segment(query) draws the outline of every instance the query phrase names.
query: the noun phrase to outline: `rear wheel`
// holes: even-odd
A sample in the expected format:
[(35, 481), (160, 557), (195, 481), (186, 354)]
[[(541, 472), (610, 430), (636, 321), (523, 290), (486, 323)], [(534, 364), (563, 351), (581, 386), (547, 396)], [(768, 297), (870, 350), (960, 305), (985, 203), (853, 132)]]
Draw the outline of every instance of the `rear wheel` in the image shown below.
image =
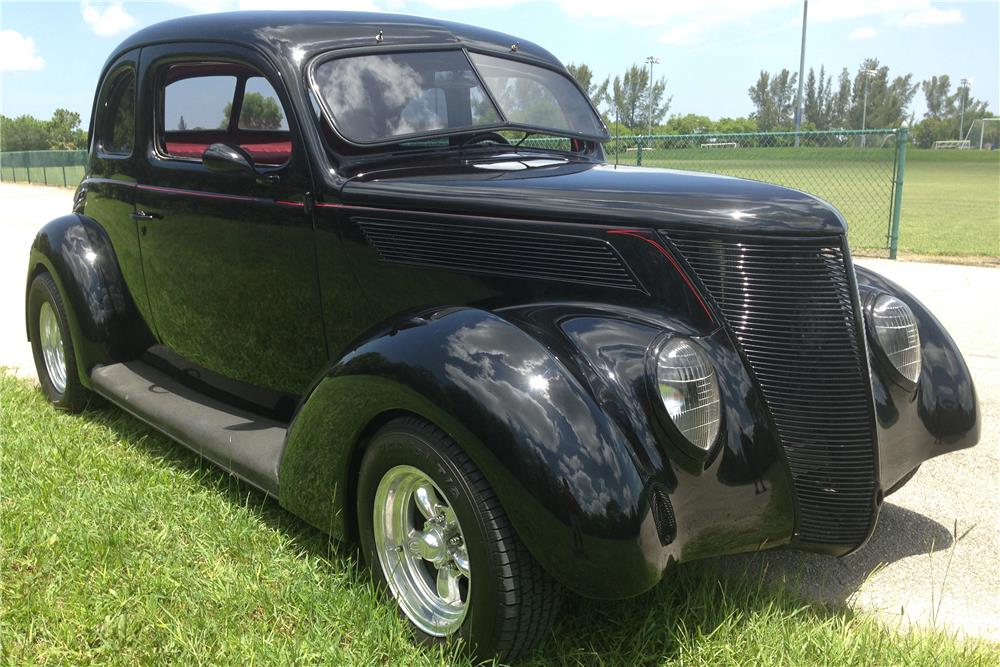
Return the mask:
[(461, 639), (472, 654), (485, 658), (512, 659), (527, 652), (546, 634), (556, 613), (559, 586), (545, 574), (518, 539), (486, 479), (454, 441), (428, 423), (411, 417), (392, 421), (375, 435), (363, 459), (359, 480), (358, 515), (362, 550), (375, 578), (389, 590), (420, 643), (433, 644)]
[(28, 293), (27, 316), (36, 371), (43, 393), (56, 407), (72, 412), (81, 411), (86, 405), (90, 394), (79, 380), (70, 332), (63, 302), (54, 281), (48, 273), (41, 273), (32, 280)]

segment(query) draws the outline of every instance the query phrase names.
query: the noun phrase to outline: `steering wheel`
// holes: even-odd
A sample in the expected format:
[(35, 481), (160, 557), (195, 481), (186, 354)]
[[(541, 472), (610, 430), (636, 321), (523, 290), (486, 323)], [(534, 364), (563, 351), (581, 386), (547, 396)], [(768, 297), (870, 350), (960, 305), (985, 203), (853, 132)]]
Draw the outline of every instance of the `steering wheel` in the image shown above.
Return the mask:
[(505, 145), (510, 145), (510, 141), (505, 137), (497, 132), (490, 131), (475, 134), (462, 141), (460, 145), (463, 146), (488, 140)]

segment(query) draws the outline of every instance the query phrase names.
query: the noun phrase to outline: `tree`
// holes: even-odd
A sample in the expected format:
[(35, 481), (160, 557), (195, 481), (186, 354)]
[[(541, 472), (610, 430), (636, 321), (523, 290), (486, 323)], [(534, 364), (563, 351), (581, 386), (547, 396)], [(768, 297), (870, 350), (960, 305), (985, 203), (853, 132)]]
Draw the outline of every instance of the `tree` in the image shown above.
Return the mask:
[[(987, 109), (988, 103), (969, 96), (967, 91), (960, 87), (951, 93), (951, 79), (946, 73), (923, 81), (920, 85), (925, 97), (927, 108), (922, 121), (916, 126), (914, 134), (917, 144), (922, 147), (931, 147), (935, 141), (944, 140), (965, 139), (958, 136), (962, 129), (969, 130), (976, 119), (992, 116)], [(963, 107), (965, 124), (961, 127), (961, 119)]]
[(779, 73), (773, 75), (765, 71), (761, 71), (757, 83), (747, 91), (756, 110), (750, 116), (755, 119), (760, 131), (769, 131), (791, 127), (793, 117), (796, 92), (797, 75), (783, 68)]
[(12, 119), (0, 115), (0, 150), (9, 151), (63, 149), (81, 149), (87, 147), (87, 132), (80, 128), (80, 117), (78, 113), (58, 108), (48, 122), (27, 115), (23, 115)]
[[(825, 66), (821, 66), (818, 77), (812, 68), (810, 68), (805, 87), (804, 104), (804, 121), (812, 125), (819, 130), (827, 130), (839, 127), (841, 123), (843, 113), (838, 102), (840, 96), (833, 92), (833, 82), (832, 75), (828, 75), (825, 70)], [(849, 99), (849, 92), (844, 99)]]
[[(889, 80), (889, 67), (880, 65), (878, 59), (870, 58), (862, 62), (854, 78), (849, 115), (849, 128), (861, 129), (863, 116), (866, 128), (878, 128), (897, 127), (905, 121), (908, 115), (907, 111), (919, 85), (911, 83), (912, 73)], [(874, 70), (874, 75), (866, 75), (864, 70)], [(865, 111), (865, 91), (867, 87), (867, 107)]]
[(682, 116), (680, 115), (671, 116), (666, 122), (662, 129), (666, 134), (688, 134), (709, 133), (715, 131), (715, 124), (709, 117), (695, 114), (687, 114)]
[(578, 65), (571, 63), (567, 65), (567, 69), (571, 75), (581, 87), (589, 98), (594, 106), (599, 109), (604, 102), (609, 101), (608, 89), (609, 87), (609, 77), (607, 77), (599, 84), (594, 82), (594, 74), (587, 64), (583, 63)]
[(837, 129), (846, 129), (849, 121), (849, 112), (851, 100), (851, 78), (848, 70), (846, 67), (842, 69), (838, 79), (838, 92), (833, 98), (832, 106), (830, 111), (831, 117), (831, 127)]
[(611, 85), (612, 89), (611, 93), (612, 113), (616, 112), (618, 122), (634, 131), (644, 129), (648, 124), (657, 125), (667, 113), (673, 97), (664, 98), (666, 90), (666, 79), (661, 77), (650, 86), (649, 72), (638, 64), (633, 64), (626, 71), (622, 77), (616, 76)]
[(86, 140), (84, 131), (80, 129), (80, 117), (79, 113), (60, 108), (55, 110), (51, 119), (47, 124), (48, 138), (48, 148), (66, 150), (86, 148)]
[(958, 102), (962, 91), (960, 90), (953, 94), (950, 93), (951, 84), (950, 77), (946, 74), (938, 76), (933, 76), (929, 79), (922, 82), (921, 87), (924, 94), (927, 108), (923, 118), (947, 119), (955, 115)]
[[(250, 92), (245, 94), (239, 118), (239, 127), (243, 129), (266, 129), (273, 130), (280, 129), (284, 118), (282, 110), (277, 100), (270, 96), (266, 96), (260, 93)], [(223, 117), (228, 119), (232, 111), (232, 103), (227, 103), (223, 111)]]

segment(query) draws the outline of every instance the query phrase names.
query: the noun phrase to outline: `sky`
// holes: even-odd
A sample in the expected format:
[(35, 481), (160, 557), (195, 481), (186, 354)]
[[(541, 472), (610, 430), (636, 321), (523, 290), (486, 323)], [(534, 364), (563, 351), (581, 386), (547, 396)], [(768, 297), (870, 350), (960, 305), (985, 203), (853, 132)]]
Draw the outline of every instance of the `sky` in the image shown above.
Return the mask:
[[(245, 9), (345, 9), (378, 10), (419, 15), (484, 26), (538, 43), (566, 63), (586, 63), (601, 77), (617, 74), (652, 55), (660, 59), (653, 76), (664, 76), (673, 99), (669, 114), (699, 113), (713, 118), (745, 116), (753, 110), (746, 92), (762, 70), (798, 69), (803, 0), (195, 0), (99, 2), (92, 0), (40, 1), (0, 0), (0, 113), (9, 117), (27, 114), (46, 119), (60, 106), (80, 113), (86, 127), (101, 66), (114, 47), (130, 33), (158, 21), (200, 12)], [(986, 100), (995, 114), (1000, 106), (1000, 0), (941, 2), (926, 0), (814, 0), (810, 1), (805, 68), (824, 66), (835, 75), (845, 66), (854, 72), (865, 57), (876, 57), (894, 74), (912, 73), (915, 81), (946, 73), (956, 82), (963, 77), (971, 79), (971, 95)], [(926, 107), (919, 90), (911, 107), (919, 121)]]

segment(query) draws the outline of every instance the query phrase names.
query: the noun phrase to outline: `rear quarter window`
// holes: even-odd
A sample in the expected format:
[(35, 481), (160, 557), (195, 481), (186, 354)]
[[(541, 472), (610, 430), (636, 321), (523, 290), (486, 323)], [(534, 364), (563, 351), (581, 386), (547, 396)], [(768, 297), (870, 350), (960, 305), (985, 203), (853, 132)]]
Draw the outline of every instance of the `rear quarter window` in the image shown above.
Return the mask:
[(134, 141), (135, 95), (135, 74), (133, 70), (126, 69), (114, 79), (103, 110), (99, 139), (100, 151), (105, 154), (117, 156), (127, 156), (131, 154)]

